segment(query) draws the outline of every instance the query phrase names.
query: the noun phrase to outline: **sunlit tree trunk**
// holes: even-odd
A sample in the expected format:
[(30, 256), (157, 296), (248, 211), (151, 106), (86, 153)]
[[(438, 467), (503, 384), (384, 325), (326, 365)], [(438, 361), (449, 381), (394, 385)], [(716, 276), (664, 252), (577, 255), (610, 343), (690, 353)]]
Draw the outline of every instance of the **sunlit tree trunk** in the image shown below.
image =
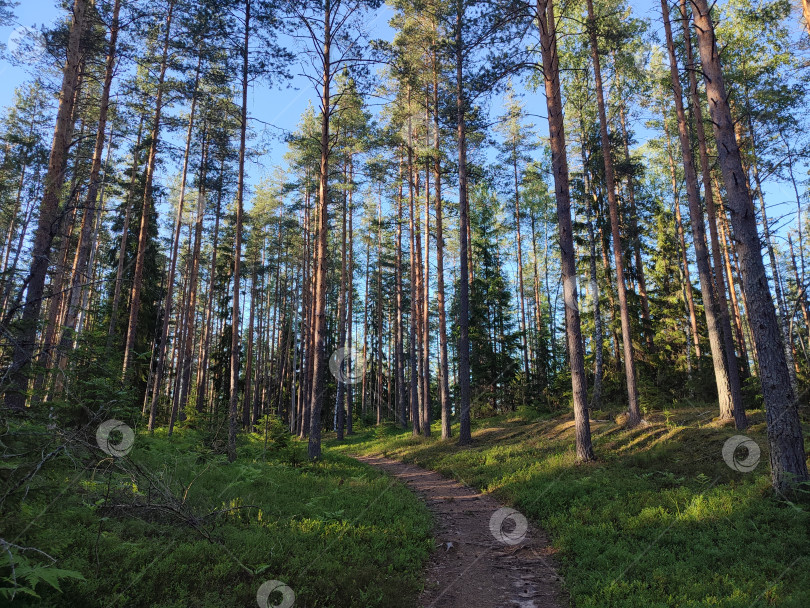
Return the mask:
[(458, 298), (459, 308), (458, 371), (459, 399), (458, 408), (460, 415), (459, 445), (471, 444), (470, 395), (470, 353), (469, 330), (469, 283), (470, 279), (469, 264), (469, 232), (470, 228), (469, 215), (466, 137), (466, 108), (467, 104), (464, 93), (463, 64), (464, 50), (462, 36), (462, 28), (464, 16), (464, 0), (457, 0), (456, 5), (455, 41), (456, 97), (458, 160), (459, 183), (459, 226), (460, 244), (459, 251), (460, 275), (458, 285)]
[(698, 180), (694, 162), (686, 113), (683, 101), (683, 95), (669, 15), (668, 0), (661, 0), (663, 22), (665, 29), (680, 142), (696, 259), (699, 277), (704, 303), (704, 309), (720, 409), (720, 420), (734, 419), (738, 429), (745, 428), (746, 422), (738, 376), (736, 358), (725, 351), (725, 343), (719, 318), (718, 301), (711, 269), (705, 231), (704, 215), (701, 207), (698, 189)]
[[(702, 104), (698, 90), (696, 70), (692, 47), (686, 0), (680, 0), (680, 9), (689, 82), (689, 96), (694, 117), (695, 132), (697, 136), (704, 193), (711, 245), (717, 301), (725, 353), (728, 364), (729, 379), (732, 389), (732, 396), (737, 399), (736, 395), (741, 392), (741, 382), (739, 372), (739, 364), (735, 350), (724, 277), (722, 255), (720, 248), (717, 224), (717, 213), (711, 179), (711, 170), (703, 118)], [(740, 351), (745, 352), (744, 342), (740, 341)]]
[(808, 480), (805, 452), (796, 399), (793, 393), (782, 340), (760, 250), (760, 241), (753, 204), (748, 189), (727, 95), (713, 24), (707, 0), (691, 0), (694, 8), (693, 14), (713, 128), (718, 150), (718, 159), (723, 175), (742, 273), (743, 288), (746, 293), (753, 337), (756, 345), (762, 391), (765, 402), (773, 486), (778, 491), (787, 491), (797, 484)]
[(556, 24), (552, 0), (538, 0), (537, 9), (543, 65), (543, 72), (548, 112), (549, 132), (556, 199), (567, 338), (573, 393), (577, 459), (586, 461), (593, 459), (594, 455), (591, 439), (587, 399), (587, 388), (576, 281), (576, 264), (570, 205), (569, 178), (564, 127), (563, 105), (559, 75), (559, 56), (557, 51)]
[(164, 85), (168, 63), (172, 21), (176, 0), (170, 0), (166, 20), (162, 54), (158, 79), (156, 89), (155, 109), (150, 137), (150, 146), (147, 160), (144, 192), (133, 281), (130, 298), (130, 312), (124, 352), (124, 358), (122, 376), (126, 378), (133, 354), (140, 308), (140, 302), (148, 237), (149, 218), (153, 203), (153, 182), (157, 159), (157, 148), (159, 142), (163, 107)]
[(75, 101), (83, 52), (83, 39), (88, 20), (89, 0), (73, 0), (73, 14), (68, 39), (67, 58), (64, 66), (56, 122), (45, 182), (45, 188), (39, 211), (39, 218), (31, 252), (31, 266), (25, 282), (26, 290), (25, 302), (18, 330), (15, 337), (12, 362), (8, 372), (10, 384), (5, 393), (5, 406), (14, 409), (21, 409), (25, 407), (28, 378), (28, 367), (33, 356), (36, 343), (37, 323), (41, 311), (45, 284), (50, 258), (51, 247), (59, 221), (59, 197), (65, 177), (68, 151), (72, 140)]
[(600, 130), (605, 170), (607, 196), (609, 209), (613, 249), (622, 332), (624, 363), (628, 397), (628, 426), (635, 426), (641, 421), (632, 336), (624, 273), (618, 204), (616, 193), (616, 187), (607, 122), (597, 37), (596, 24), (592, 0), (587, 0), (588, 14), (588, 26), (600, 126)]
[(228, 451), (228, 461), (233, 462), (236, 458), (236, 437), (238, 422), (240, 347), (240, 276), (245, 176), (248, 89), (249, 81), (249, 46), (250, 34), (251, 0), (245, 0), (244, 38), (241, 51), (242, 57), (242, 100), (240, 122), (240, 138), (238, 180), (236, 198), (236, 212), (234, 248), (233, 291), (231, 326), (232, 330), (230, 352), (230, 377)]

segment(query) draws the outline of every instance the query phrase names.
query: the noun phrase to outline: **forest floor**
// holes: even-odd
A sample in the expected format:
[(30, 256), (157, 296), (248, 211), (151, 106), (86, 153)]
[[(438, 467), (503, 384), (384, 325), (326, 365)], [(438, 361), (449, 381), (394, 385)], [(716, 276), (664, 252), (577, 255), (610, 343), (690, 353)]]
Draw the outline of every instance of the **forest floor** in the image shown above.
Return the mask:
[(534, 526), (527, 527), (525, 518), (500, 504), (493, 497), (482, 494), (458, 482), (417, 466), (381, 457), (368, 456), (357, 459), (384, 471), (403, 482), (425, 501), (435, 520), (434, 535), (439, 547), (433, 553), (425, 578), (425, 588), (420, 598), (420, 606), (432, 608), (559, 608), (568, 603), (559, 601), (561, 590), (559, 575), (546, 536)]
[[(789, 501), (771, 491), (763, 410), (749, 411), (750, 426), (742, 433), (713, 419), (716, 409), (710, 404), (646, 413), (644, 424), (631, 430), (612, 420), (591, 422), (597, 460), (587, 463), (576, 463), (572, 415), (540, 415), (528, 411), (473, 421), (473, 445), (459, 448), (456, 438), (441, 440), (439, 424), (433, 426), (431, 438), (413, 437), (410, 431), (389, 426), (360, 432), (340, 444), (330, 439), (328, 451), (388, 458), (433, 470), (514, 508), (549, 535), (550, 547), (564, 582), (562, 605), (569, 599), (577, 608), (655, 608), (686, 607), (763, 608), (767, 607), (806, 608), (810, 590), (810, 501)], [(760, 448), (759, 462), (751, 473), (732, 469), (722, 456), (725, 443), (737, 434), (751, 438)], [(465, 579), (472, 595), (481, 593), (478, 576)], [(438, 539), (446, 542), (440, 517)], [(510, 605), (497, 602), (472, 606)], [(487, 534), (483, 521), (475, 524)]]
[[(0, 606), (28, 608), (257, 608), (259, 594), (278, 582), (291, 588), (297, 608), (413, 608), (423, 587), (422, 572), (433, 547), (430, 513), (415, 495), (383, 473), (334, 451), (315, 464), (306, 460), (306, 444), (290, 437), (280, 446), (258, 434), (240, 436), (237, 462), (229, 463), (225, 455), (213, 448), (210, 435), (179, 427), (170, 438), (162, 428), (153, 435), (137, 433), (131, 453), (125, 458), (112, 458), (95, 447), (95, 436), (57, 435), (29, 420), (0, 430), (0, 560)], [(59, 454), (40, 466), (40, 456), (58, 449)], [(265, 605), (286, 605), (280, 597), (266, 597)]]

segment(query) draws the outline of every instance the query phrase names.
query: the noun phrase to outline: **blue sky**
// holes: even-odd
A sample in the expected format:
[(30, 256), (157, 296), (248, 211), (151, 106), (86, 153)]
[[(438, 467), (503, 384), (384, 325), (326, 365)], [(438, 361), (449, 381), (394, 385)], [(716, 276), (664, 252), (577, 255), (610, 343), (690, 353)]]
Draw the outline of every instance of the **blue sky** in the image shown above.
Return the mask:
[[(279, 136), (284, 132), (295, 128), (302, 113), (310, 102), (317, 106), (317, 97), (312, 84), (308, 79), (298, 76), (288, 83), (290, 88), (272, 89), (262, 84), (252, 87), (249, 93), (250, 115), (258, 119), (251, 127), (259, 134), (266, 128), (264, 135), (274, 136), (267, 153), (247, 168), (250, 184), (256, 184), (264, 176), (270, 174), (274, 166), (283, 165), (283, 158), (286, 148)], [(54, 0), (23, 0), (15, 10), (17, 23), (13, 26), (0, 28), (0, 42), (5, 43), (19, 33), (19, 27), (37, 28), (43, 24), (50, 24), (65, 14)], [(791, 190), (785, 185), (771, 182), (767, 186), (766, 192), (769, 204), (773, 209), (770, 213), (772, 219), (785, 215), (783, 225), (791, 226), (796, 221), (789, 218), (795, 211), (795, 199)], [(0, 106), (5, 107), (12, 101), (14, 88), (30, 78), (25, 68), (11, 65), (6, 61), (0, 61), (0, 80), (4, 84), (0, 90)], [(534, 115), (532, 120), (542, 135), (547, 131), (545, 121), (539, 116), (545, 116), (545, 102), (542, 94), (529, 91), (516, 82), (517, 91), (524, 96), (527, 112)], [(391, 14), (389, 8), (383, 8), (368, 19), (367, 26), (372, 37), (391, 39), (393, 32), (387, 23)], [(652, 30), (661, 29), (659, 4), (650, 0), (637, 0), (630, 3), (637, 17), (650, 19)], [(647, 133), (643, 125), (643, 115), (634, 125), (637, 140), (642, 143)], [(497, 98), (492, 100), (490, 111), (494, 116), (502, 112), (501, 100)], [(166, 169), (167, 173), (175, 173), (177, 168), (168, 163)], [(293, 72), (301, 72), (307, 66), (293, 65)], [(262, 123), (270, 123), (276, 128), (262, 127)]]

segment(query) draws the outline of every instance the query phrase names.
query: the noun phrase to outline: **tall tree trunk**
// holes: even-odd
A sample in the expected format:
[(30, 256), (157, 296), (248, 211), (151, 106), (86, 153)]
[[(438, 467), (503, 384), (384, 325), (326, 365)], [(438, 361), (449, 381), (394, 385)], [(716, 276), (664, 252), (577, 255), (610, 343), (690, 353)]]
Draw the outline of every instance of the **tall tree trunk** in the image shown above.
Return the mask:
[[(353, 320), (354, 256), (353, 223), (353, 178), (354, 174), (352, 157), (350, 157), (349, 181), (350, 185), (348, 204), (348, 245), (349, 249), (348, 260), (347, 326), (347, 347), (351, 353), (353, 346)], [(353, 383), (349, 383), (346, 388), (346, 435), (353, 435)], [(364, 369), (352, 372), (355, 378), (357, 371), (364, 373)], [(354, 355), (350, 362), (353, 366), (355, 361)], [(365, 366), (365, 361), (361, 361), (361, 365)]]
[(589, 276), (590, 290), (594, 308), (594, 384), (591, 397), (590, 406), (591, 411), (601, 407), (602, 386), (604, 375), (604, 335), (601, 311), (600, 294), (597, 273), (597, 263), (596, 240), (592, 219), (594, 202), (596, 202), (595, 195), (592, 193), (585, 146), (585, 125), (581, 122), (581, 132), (582, 136), (581, 151), (583, 167), (583, 178), (585, 190), (584, 194), (586, 198), (586, 217), (589, 245)]
[(144, 116), (141, 115), (136, 143), (133, 149), (133, 163), (131, 170), (130, 182), (125, 201), (125, 209), (119, 245), (119, 249), (113, 299), (111, 306), (110, 321), (108, 331), (107, 348), (111, 347), (116, 325), (123, 281), (123, 276), (126, 254), (128, 232), (132, 203), (135, 193), (139, 163), (139, 158), (143, 132)]
[(419, 383), (419, 372), (417, 342), (417, 336), (419, 321), (419, 316), (417, 307), (418, 295), (418, 274), (416, 254), (415, 205), (412, 123), (410, 108), (410, 101), (411, 93), (408, 89), (408, 107), (409, 113), (407, 125), (408, 134), (407, 149), (407, 168), (409, 192), (409, 232), (410, 238), (409, 259), (410, 281), (410, 319), (409, 342), (410, 392), (410, 397), (412, 432), (413, 436), (420, 435), (421, 427)]
[(148, 427), (149, 431), (153, 432), (160, 388), (163, 378), (165, 363), (165, 354), (172, 308), (173, 304), (173, 292), (179, 246), (180, 231), (184, 206), (189, 161), (201, 71), (202, 53), (200, 49), (195, 76), (195, 82), (193, 90), (186, 139), (184, 157), (175, 223), (175, 234), (172, 244), (167, 282), (167, 287), (164, 305), (164, 315), (159, 343), (158, 342), (157, 365), (154, 380), (149, 422)]
[[(705, 200), (708, 219), (716, 292), (725, 352), (728, 364), (729, 378), (732, 388), (732, 395), (741, 391), (741, 384), (739, 372), (739, 363), (735, 350), (724, 277), (722, 253), (720, 247), (717, 223), (717, 210), (715, 205), (711, 177), (710, 163), (703, 119), (702, 103), (699, 94), (691, 38), (686, 0), (680, 0), (680, 9), (689, 82), (689, 93), (698, 143)], [(741, 351), (745, 352), (745, 344), (741, 340), (740, 345)]]
[(39, 219), (31, 252), (31, 266), (25, 282), (27, 286), (24, 309), (15, 338), (12, 363), (8, 372), (10, 384), (5, 393), (5, 406), (14, 409), (24, 409), (28, 382), (28, 367), (33, 356), (36, 343), (37, 323), (40, 314), (52, 243), (59, 223), (59, 197), (64, 181), (67, 164), (67, 156), (73, 132), (74, 108), (83, 52), (82, 41), (88, 21), (89, 0), (74, 0), (72, 20), (68, 39), (67, 56), (64, 68), (55, 128), (45, 181), (45, 189), (39, 211)]
[(320, 154), (317, 241), (317, 250), (315, 254), (315, 269), (314, 316), (313, 337), (314, 337), (310, 432), (308, 448), (309, 459), (321, 458), (321, 417), (324, 397), (326, 358), (326, 338), (327, 244), (328, 213), (330, 142), (330, 85), (332, 67), (330, 57), (331, 46), (332, 8), (332, 0), (324, 0), (323, 10), (324, 20), (323, 44), (321, 51), (323, 72), (322, 76)]
[(224, 175), (224, 156), (220, 163), (220, 176), (215, 215), (215, 221), (212, 239), (212, 254), (209, 274), (208, 293), (206, 307), (206, 317), (204, 329), (205, 334), (202, 343), (202, 355), (200, 359), (199, 372), (197, 383), (197, 397), (196, 408), (197, 412), (202, 413), (206, 411), (206, 398), (208, 383), (208, 369), (210, 357), (210, 348), (212, 328), (213, 300), (215, 288), (217, 256), (222, 197), (223, 195), (222, 179)]
[[(346, 308), (347, 300), (347, 251), (348, 229), (348, 194), (344, 188), (342, 211), (341, 256), (341, 269), (338, 299), (338, 348), (346, 348), (346, 332), (347, 312)], [(338, 440), (343, 440), (344, 436), (345, 416), (344, 403), (346, 383), (338, 377), (335, 406), (335, 427)], [(344, 183), (348, 189), (348, 167), (344, 167)], [(351, 356), (348, 356), (348, 363), (351, 363)]]
[(573, 392), (577, 459), (586, 461), (594, 458), (589, 421), (587, 398), (587, 387), (576, 281), (576, 264), (570, 208), (569, 178), (564, 127), (563, 106), (559, 75), (559, 60), (556, 37), (556, 24), (552, 0), (537, 0), (537, 9), (543, 65), (543, 72), (548, 112), (549, 132), (557, 209), (567, 339)]
[(694, 8), (693, 15), (709, 102), (709, 108), (723, 176), (741, 265), (743, 286), (747, 296), (748, 310), (759, 363), (760, 377), (766, 411), (773, 485), (777, 491), (787, 491), (796, 484), (809, 480), (801, 428), (795, 396), (792, 391), (782, 340), (760, 250), (760, 242), (753, 204), (748, 191), (722, 71), (713, 24), (707, 0), (691, 0)]
[(631, 328), (625, 281), (617, 196), (610, 141), (608, 131), (597, 37), (596, 22), (592, 0), (587, 0), (588, 14), (588, 26), (593, 66), (605, 171), (607, 195), (610, 217), (614, 261), (617, 279), (617, 288), (621, 320), (625, 374), (626, 378), (628, 398), (628, 426), (633, 427), (641, 421)]
[(770, 229), (762, 187), (762, 181), (759, 173), (757, 153), (757, 140), (751, 112), (749, 92), (746, 87), (745, 93), (748, 121), (748, 128), (751, 139), (752, 161), (753, 174), (756, 186), (756, 193), (759, 201), (763, 230), (764, 242), (767, 249), (772, 272), (777, 308), (777, 320), (782, 337), (791, 385), (794, 396), (798, 396), (798, 390), (792, 344), (787, 326), (788, 318), (787, 308), (783, 292), (778, 261), (771, 237)]
[(444, 271), (443, 205), (442, 195), (440, 134), (439, 121), (439, 95), (438, 72), (439, 68), (437, 52), (434, 47), (433, 54), (433, 113), (434, 137), (434, 173), (436, 233), (437, 293), (438, 323), (440, 367), (439, 393), (442, 421), (442, 439), (451, 438), (451, 409), (449, 385), (449, 371), (448, 358)]
[(168, 54), (171, 37), (171, 26), (176, 0), (170, 0), (165, 25), (165, 33), (155, 103), (155, 110), (150, 138), (150, 146), (146, 170), (145, 184), (132, 289), (130, 299), (130, 312), (124, 354), (122, 376), (126, 378), (131, 361), (132, 353), (135, 343), (136, 333), (140, 308), (140, 301), (146, 252), (148, 241), (148, 231), (150, 211), (153, 204), (153, 181), (157, 158), (157, 150), (160, 134), (165, 78), (168, 65)]
[[(679, 240), (681, 257), (681, 267), (684, 278), (685, 296), (691, 329), (691, 335), (699, 368), (701, 352), (697, 322), (697, 317), (690, 274), (686, 243), (680, 208), (680, 198), (675, 167), (675, 163), (669, 131), (666, 125), (666, 119), (664, 119), (664, 129), (666, 137), (666, 145), (673, 191), (674, 215), (677, 235)], [(662, 107), (662, 116), (666, 117), (666, 112)]]
[[(632, 174), (628, 177), (627, 190), (629, 207), (630, 227), (632, 235), (633, 250), (636, 269), (643, 327), (648, 353), (652, 353), (655, 349), (654, 342), (654, 333), (650, 313), (649, 300), (647, 292), (645, 273), (643, 264), (641, 238), (639, 231), (637, 219), (637, 209), (635, 201), (635, 185)], [(629, 137), (626, 125), (625, 107), (624, 102), (620, 106), (620, 121), (625, 159), (628, 164), (632, 163), (629, 146)]]
[[(422, 431), (424, 436), (428, 437), (431, 433), (431, 397), (430, 388), (431, 384), (430, 363), (430, 341), (429, 337), (430, 331), (430, 291), (429, 286), (430, 266), (430, 170), (429, 161), (425, 166), (425, 195), (424, 218), (425, 243), (424, 250), (424, 271), (422, 281), (423, 300), (422, 321), (423, 369), (423, 412)], [(429, 110), (426, 104), (426, 125), (429, 125)], [(429, 137), (425, 144), (430, 145)]]
[(662, 14), (665, 29), (678, 127), (693, 237), (696, 256), (696, 260), (704, 303), (704, 308), (720, 409), (720, 420), (734, 419), (738, 429), (745, 428), (746, 422), (737, 370), (736, 357), (729, 357), (725, 349), (725, 343), (720, 322), (718, 307), (718, 300), (712, 275), (705, 232), (704, 217), (698, 190), (698, 180), (693, 157), (686, 113), (683, 102), (683, 94), (669, 15), (668, 0), (661, 0)]
[(513, 180), (515, 203), (515, 213), (514, 217), (517, 241), (517, 254), (518, 286), (517, 290), (518, 294), (520, 316), (521, 346), (523, 360), (524, 378), (523, 382), (525, 387), (529, 381), (530, 369), (529, 371), (528, 338), (528, 330), (525, 303), (523, 263), (522, 240), (520, 216), (520, 199), (517, 154), (513, 155)]
[[(66, 353), (70, 346), (79, 310), (80, 301), (84, 292), (84, 286), (89, 280), (87, 269), (94, 244), (92, 237), (96, 226), (97, 208), (101, 168), (103, 155), (111, 87), (115, 69), (121, 0), (115, 0), (113, 11), (105, 68), (105, 74), (99, 106), (99, 114), (95, 145), (92, 159), (88, 189), (86, 194), (81, 228), (73, 272), (73, 276), (62, 338), (62, 352)], [(59, 366), (64, 370), (64, 362)]]
[(457, 11), (455, 29), (456, 97), (459, 188), (459, 196), (460, 274), (458, 287), (459, 319), (458, 360), (459, 408), (460, 416), (459, 445), (471, 444), (470, 395), (470, 353), (469, 330), (469, 283), (470, 279), (469, 264), (469, 213), (466, 147), (466, 101), (464, 92), (463, 63), (464, 50), (462, 36), (462, 30), (464, 15), (464, 0), (457, 0), (456, 5)]
[(177, 411), (173, 411), (169, 429), (171, 432), (174, 420), (178, 417), (183, 421), (190, 391), (193, 357), (193, 346), (195, 333), (200, 254), (207, 193), (206, 187), (207, 171), (207, 155), (209, 143), (205, 131), (199, 177), (198, 200), (194, 233), (194, 243), (190, 261), (191, 264), (189, 294), (185, 308), (186, 312), (185, 327), (186, 334), (184, 340), (181, 372), (180, 392)]
[(235, 229), (232, 318), (232, 330), (230, 350), (230, 384), (229, 407), (228, 460), (232, 463), (236, 458), (236, 437), (238, 422), (239, 379), (240, 355), (240, 274), (245, 181), (246, 140), (247, 128), (247, 104), (249, 77), (249, 46), (250, 34), (251, 0), (245, 0), (245, 16), (242, 52), (242, 101), (240, 121), (240, 140)]
[(402, 167), (400, 162), (397, 202), (396, 243), (397, 243), (395, 266), (396, 300), (396, 348), (397, 402), (398, 417), (400, 426), (404, 429), (407, 425), (408, 393), (405, 382), (405, 370), (403, 305), (404, 297), (403, 291), (402, 248), (403, 198)]

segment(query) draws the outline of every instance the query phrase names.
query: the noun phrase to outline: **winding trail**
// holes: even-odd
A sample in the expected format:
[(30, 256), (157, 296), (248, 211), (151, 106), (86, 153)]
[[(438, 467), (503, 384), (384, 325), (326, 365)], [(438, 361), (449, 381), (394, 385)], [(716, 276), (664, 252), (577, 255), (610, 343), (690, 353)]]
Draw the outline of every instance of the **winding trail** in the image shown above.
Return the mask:
[(425, 590), (419, 599), (422, 608), (561, 608), (568, 605), (546, 536), (513, 509), (506, 508), (492, 498), (430, 470), (382, 457), (354, 457), (360, 461), (381, 469), (403, 482), (425, 502), (435, 519), (434, 533), (438, 546), (432, 556), (426, 571)]

